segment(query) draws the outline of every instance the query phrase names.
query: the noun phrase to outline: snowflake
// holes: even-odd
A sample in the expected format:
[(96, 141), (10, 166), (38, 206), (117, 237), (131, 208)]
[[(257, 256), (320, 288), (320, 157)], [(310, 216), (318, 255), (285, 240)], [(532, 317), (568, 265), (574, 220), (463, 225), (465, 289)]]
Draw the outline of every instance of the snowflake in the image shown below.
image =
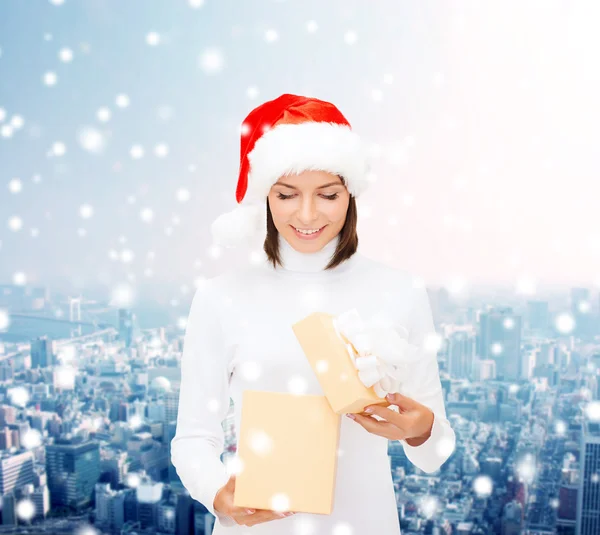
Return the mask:
[(491, 495), (493, 488), (493, 483), (490, 477), (485, 475), (482, 475), (475, 478), (473, 482), (473, 488), (478, 497), (485, 498)]
[(102, 152), (106, 144), (106, 140), (103, 134), (98, 130), (92, 127), (83, 127), (78, 134), (78, 139), (79, 143), (83, 149), (95, 154)]
[(116, 105), (121, 108), (125, 108), (129, 106), (130, 104), (130, 99), (128, 95), (124, 94), (119, 94), (116, 98)]
[(176, 193), (176, 199), (180, 202), (187, 202), (190, 198), (191, 196), (189, 190), (185, 188), (179, 188)]
[(357, 35), (355, 31), (350, 30), (345, 33), (344, 37), (344, 41), (348, 44), (350, 45), (354, 44), (357, 40)]
[(30, 521), (35, 515), (36, 511), (35, 504), (29, 499), (24, 499), (19, 501), (16, 508), (17, 516), (21, 519), (26, 521)]
[(141, 159), (144, 155), (144, 149), (141, 145), (137, 144), (132, 146), (130, 150), (130, 154), (133, 159)]
[(72, 61), (73, 57), (73, 53), (71, 49), (64, 47), (66, 48), (62, 48), (59, 52), (59, 59), (64, 62), (67, 63)]
[(14, 178), (9, 181), (9, 183), (8, 188), (10, 192), (15, 194), (21, 192), (22, 188), (22, 183), (20, 179), (18, 178)]
[(80, 216), (85, 219), (90, 219), (88, 218), (92, 217), (94, 211), (92, 206), (88, 204), (83, 204), (80, 208), (79, 213), (80, 211)]
[(154, 213), (152, 209), (147, 207), (140, 211), (140, 217), (144, 222), (149, 223), (153, 221), (154, 217)]
[(43, 81), (45, 85), (51, 87), (57, 84), (57, 77), (56, 73), (52, 72), (46, 72), (43, 77)]
[(555, 326), (558, 331), (562, 334), (569, 334), (574, 330), (575, 326), (575, 320), (570, 313), (563, 313), (558, 315), (555, 321)]
[(156, 32), (151, 32), (146, 35), (146, 43), (151, 46), (155, 46), (159, 44), (161, 40), (161, 39), (160, 35)]
[(206, 74), (212, 74), (220, 72), (222, 69), (224, 64), (224, 60), (223, 55), (219, 49), (215, 48), (209, 48), (203, 52), (200, 56), (198, 61), (201, 68)]
[(277, 31), (273, 29), (269, 29), (265, 34), (265, 40), (269, 43), (276, 42), (279, 38), (279, 36)]
[(266, 456), (270, 454), (272, 450), (273, 446), (273, 440), (264, 430), (250, 430), (248, 438), (250, 449), (255, 453), (260, 456)]
[(169, 152), (169, 148), (167, 144), (163, 143), (156, 145), (155, 149), (154, 150), (157, 157), (163, 158), (167, 156)]

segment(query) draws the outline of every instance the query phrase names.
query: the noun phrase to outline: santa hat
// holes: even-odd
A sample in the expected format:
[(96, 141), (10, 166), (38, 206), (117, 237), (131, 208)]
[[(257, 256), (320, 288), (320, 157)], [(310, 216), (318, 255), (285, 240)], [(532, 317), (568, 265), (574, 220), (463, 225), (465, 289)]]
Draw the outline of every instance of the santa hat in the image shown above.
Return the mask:
[(342, 176), (350, 194), (357, 198), (367, 187), (369, 167), (366, 151), (358, 135), (352, 130), (349, 122), (333, 104), (319, 99), (289, 94), (284, 94), (277, 98), (262, 104), (250, 112), (242, 124), (240, 168), (236, 192), (237, 207), (232, 211), (220, 215), (211, 225), (211, 232), (215, 243), (228, 247), (234, 246), (260, 234), (266, 236), (266, 200), (272, 186), (281, 176), (300, 173), (306, 170), (321, 170)]

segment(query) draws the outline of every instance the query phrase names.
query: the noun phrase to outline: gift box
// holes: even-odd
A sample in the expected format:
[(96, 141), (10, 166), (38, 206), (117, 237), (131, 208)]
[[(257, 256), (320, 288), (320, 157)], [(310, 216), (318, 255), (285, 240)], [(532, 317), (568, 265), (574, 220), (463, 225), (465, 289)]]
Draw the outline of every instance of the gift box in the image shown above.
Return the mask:
[(321, 312), (315, 312), (291, 326), (315, 374), (332, 409), (336, 414), (351, 413), (362, 413), (366, 406), (375, 404), (387, 407), (391, 404), (386, 399), (378, 396), (373, 387), (366, 387), (360, 379), (354, 360), (359, 355), (353, 345), (340, 333), (336, 329), (333, 315)]
[(332, 411), (330, 404), (323, 395), (297, 395), (289, 393), (245, 390), (242, 395), (241, 423), (238, 437), (237, 454), (239, 465), (237, 473), (234, 500), (236, 506), (279, 511), (290, 511), (323, 514), (332, 514), (340, 427), (340, 416)]

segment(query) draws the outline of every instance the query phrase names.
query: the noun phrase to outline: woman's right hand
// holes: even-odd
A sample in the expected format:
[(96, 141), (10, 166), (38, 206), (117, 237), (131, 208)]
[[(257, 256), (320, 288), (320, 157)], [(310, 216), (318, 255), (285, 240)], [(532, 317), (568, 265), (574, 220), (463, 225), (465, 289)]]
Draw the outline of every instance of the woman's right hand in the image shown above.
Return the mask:
[(216, 494), (213, 505), (215, 511), (223, 515), (229, 516), (239, 525), (252, 526), (262, 523), (291, 516), (294, 512), (279, 513), (275, 511), (260, 509), (248, 509), (244, 507), (239, 507), (234, 505), (234, 496), (236, 475), (232, 474), (226, 484)]

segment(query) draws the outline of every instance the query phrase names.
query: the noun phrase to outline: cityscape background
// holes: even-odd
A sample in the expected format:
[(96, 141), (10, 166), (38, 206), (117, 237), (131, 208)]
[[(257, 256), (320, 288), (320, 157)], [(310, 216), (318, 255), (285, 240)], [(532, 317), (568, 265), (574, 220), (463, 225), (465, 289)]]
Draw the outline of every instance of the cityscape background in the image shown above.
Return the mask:
[[(591, 534), (600, 533), (600, 382), (600, 213), (597, 209), (600, 75), (598, 20), (600, 5), (591, 1), (451, 2), (239, 0), (31, 0), (0, 3), (0, 436), (0, 533), (32, 533), (211, 533), (214, 518), (183, 489), (168, 455), (176, 424), (180, 362), (187, 315), (195, 287), (228, 267), (249, 262), (259, 244), (223, 251), (210, 242), (209, 222), (235, 204), (241, 121), (254, 106), (288, 91), (334, 101), (366, 141), (373, 159), (373, 186), (358, 200), (361, 253), (420, 275), (428, 290), (442, 344), (438, 356), (448, 415), (457, 435), (457, 449), (437, 474), (424, 474), (407, 460), (399, 443), (388, 444), (402, 534)], [(236, 452), (232, 411), (223, 423), (227, 439), (223, 459)]]

